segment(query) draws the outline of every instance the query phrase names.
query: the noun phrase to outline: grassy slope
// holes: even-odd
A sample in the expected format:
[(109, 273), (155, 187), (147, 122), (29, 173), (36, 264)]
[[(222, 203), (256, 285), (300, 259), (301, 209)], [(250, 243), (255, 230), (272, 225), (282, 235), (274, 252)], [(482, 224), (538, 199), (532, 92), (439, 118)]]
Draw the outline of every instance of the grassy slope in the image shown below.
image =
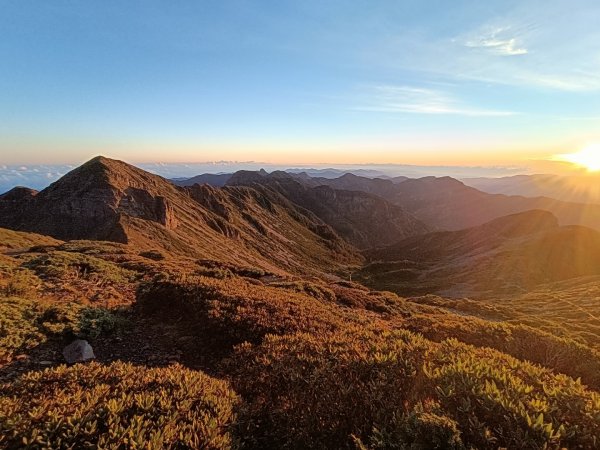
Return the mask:
[[(262, 269), (167, 255), (140, 255), (129, 246), (110, 243), (78, 241), (60, 244), (41, 253), (35, 251), (6, 256), (14, 269), (1, 275), (6, 282), (22, 271), (40, 282), (27, 284), (19, 295), (0, 296), (4, 311), (2, 332), (9, 337), (17, 336), (16, 330), (26, 331), (22, 344), (6, 344), (6, 363), (0, 370), (3, 378), (12, 379), (24, 370), (40, 370), (43, 358), (59, 364), (62, 345), (74, 336), (87, 337), (95, 347), (101, 365), (119, 359), (150, 367), (181, 363), (189, 369), (173, 369), (192, 381), (200, 368), (216, 378), (227, 379), (243, 401), (239, 419), (227, 412), (223, 418), (232, 434), (213, 433), (222, 449), (242, 440), (248, 448), (283, 447), (301, 448), (344, 447), (384, 448), (394, 445), (494, 448), (499, 446), (532, 448), (593, 447), (600, 428), (600, 355), (589, 347), (524, 326), (495, 322), (448, 312), (446, 303), (436, 307), (402, 299), (393, 293), (371, 291), (359, 285), (345, 282), (331, 283), (294, 277), (266, 277)], [(14, 394), (32, 404), (44, 405), (44, 415), (35, 420), (22, 413), (17, 421), (6, 421), (0, 413), (0, 429), (14, 444), (0, 441), (0, 447), (13, 448), (38, 428), (48, 442), (65, 441), (80, 445), (79, 435), (70, 425), (45, 427), (72, 400), (55, 393), (62, 383), (95, 377), (78, 367), (41, 373), (48, 387), (38, 389), (37, 375), (28, 375), (23, 384), (12, 382), (3, 387), (0, 401), (15, 419), (20, 405)], [(140, 431), (135, 422), (144, 421), (146, 430), (162, 428), (155, 414), (144, 412), (167, 401), (161, 393), (144, 387), (145, 395), (136, 397), (122, 413), (94, 416), (99, 426), (85, 433), (90, 442), (110, 442), (104, 430), (110, 417), (122, 417), (121, 428), (133, 438), (147, 440), (150, 435)], [(120, 389), (164, 373), (122, 367), (95, 394), (110, 385), (108, 394), (97, 395), (89, 413), (103, 407), (121, 408), (107, 399), (120, 396)], [(170, 430), (151, 448), (177, 447), (178, 434)], [(186, 427), (185, 422), (173, 420), (171, 427)], [(187, 439), (202, 439), (184, 430)], [(89, 412), (84, 406), (73, 415)], [(580, 378), (590, 389), (573, 379)]]

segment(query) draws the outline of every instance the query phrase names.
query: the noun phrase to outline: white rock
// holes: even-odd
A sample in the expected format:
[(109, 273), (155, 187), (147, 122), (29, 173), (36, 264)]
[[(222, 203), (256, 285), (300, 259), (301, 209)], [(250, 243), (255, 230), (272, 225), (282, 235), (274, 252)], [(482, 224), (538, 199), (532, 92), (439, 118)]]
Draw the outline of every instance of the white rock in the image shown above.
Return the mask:
[(63, 355), (68, 364), (72, 364), (80, 362), (84, 362), (95, 358), (92, 346), (85, 340), (75, 340), (70, 344), (63, 349)]

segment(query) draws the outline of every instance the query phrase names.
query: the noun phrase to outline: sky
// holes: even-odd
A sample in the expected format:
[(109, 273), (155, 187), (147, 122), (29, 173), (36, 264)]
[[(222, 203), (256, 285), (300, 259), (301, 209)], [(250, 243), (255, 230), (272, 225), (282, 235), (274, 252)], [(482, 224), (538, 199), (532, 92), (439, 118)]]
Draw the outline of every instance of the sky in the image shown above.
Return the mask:
[(63, 1), (0, 0), (0, 170), (15, 170), (32, 164), (53, 171), (57, 164), (78, 164), (98, 154), (138, 163), (200, 163), (210, 161), (256, 161), (271, 165), (334, 164), (506, 165), (528, 167), (600, 142), (600, 3), (594, 0), (550, 1), (384, 0), (222, 1)]

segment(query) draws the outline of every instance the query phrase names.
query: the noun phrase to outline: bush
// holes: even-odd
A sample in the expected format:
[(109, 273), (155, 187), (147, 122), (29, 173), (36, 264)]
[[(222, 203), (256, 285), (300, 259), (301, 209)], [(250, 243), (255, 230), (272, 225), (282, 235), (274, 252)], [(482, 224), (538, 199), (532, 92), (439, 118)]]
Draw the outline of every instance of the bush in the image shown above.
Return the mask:
[(145, 258), (150, 259), (156, 261), (160, 261), (165, 259), (165, 258), (164, 254), (157, 250), (150, 250), (146, 251), (143, 251), (139, 253), (139, 255)]
[(136, 275), (134, 272), (120, 267), (113, 263), (93, 256), (79, 253), (72, 253), (64, 251), (56, 251), (48, 253), (30, 256), (23, 265), (32, 270), (40, 277), (63, 279), (74, 279), (79, 278), (118, 283), (133, 281)]
[(225, 382), (214, 379), (200, 372), (192, 371), (178, 365), (150, 369), (117, 362), (107, 366), (96, 363), (68, 367), (62, 366), (40, 372), (30, 372), (12, 383), (0, 386), (0, 447), (8, 449), (41, 448), (66, 449), (124, 448), (156, 450), (163, 449), (227, 449), (232, 447), (230, 428), (235, 419), (234, 409), (237, 405), (237, 397)]
[(22, 297), (35, 295), (41, 285), (41, 280), (30, 270), (23, 268), (13, 268), (3, 271), (2, 277), (0, 280), (0, 294), (8, 297), (13, 296), (20, 296)]
[(252, 400), (241, 421), (246, 427), (239, 434), (248, 437), (247, 445), (263, 448), (351, 448), (353, 435), (359, 439), (369, 436), (374, 426), (385, 422), (403, 411), (405, 403), (411, 399), (418, 384), (422, 366), (429, 343), (417, 335), (406, 332), (381, 333), (356, 329), (326, 335), (300, 334), (281, 336), (267, 336), (261, 346), (242, 345), (229, 363), (236, 374), (235, 384), (241, 395)]
[(54, 338), (59, 338), (65, 341), (78, 337), (84, 339), (93, 339), (104, 333), (113, 332), (123, 326), (124, 322), (115, 311), (86, 307), (76, 303), (52, 303), (35, 300), (29, 300), (16, 297), (0, 298), (0, 361), (10, 360), (15, 354), (26, 352)]
[(405, 415), (393, 417), (388, 423), (382, 424), (381, 428), (375, 427), (367, 445), (355, 437), (357, 447), (361, 450), (397, 449), (416, 450), (462, 450), (466, 448), (461, 440), (458, 424), (453, 420), (445, 416), (438, 403), (428, 400), (425, 404), (418, 403), (411, 412)]
[(270, 286), (289, 290), (293, 292), (303, 293), (318, 300), (328, 302), (335, 302), (336, 296), (332, 290), (311, 282), (305, 281), (296, 281), (292, 282), (283, 282), (271, 283)]
[(580, 381), (561, 375), (555, 375), (549, 370), (523, 362), (490, 349), (477, 349), (454, 340), (444, 341), (436, 353), (431, 353), (425, 368), (431, 390), (435, 392), (442, 409), (459, 424), (464, 442), (478, 449), (517, 448), (540, 449), (553, 448), (597, 448), (600, 444), (600, 396), (594, 392), (587, 391)]
[(36, 302), (29, 300), (25, 300), (18, 298), (0, 298), (0, 362), (10, 360), (13, 355), (27, 350), (33, 348), (41, 343), (46, 341), (47, 337), (40, 329), (37, 319), (39, 318), (40, 311)]
[(490, 347), (522, 360), (527, 360), (555, 370), (575, 378), (580, 378), (593, 389), (600, 389), (600, 353), (582, 344), (566, 338), (561, 338), (540, 330), (522, 325), (512, 325), (501, 322), (491, 322), (472, 317), (466, 317), (444, 313), (442, 314), (416, 314), (411, 316), (410, 320), (402, 321), (400, 326), (422, 334), (429, 339), (436, 341), (442, 341), (448, 338), (456, 338), (462, 342), (480, 347)]
[(240, 421), (240, 433), (252, 448), (344, 448), (356, 444), (362, 448), (451, 449), (475, 448), (494, 450), (501, 447), (535, 449), (598, 448), (600, 432), (600, 395), (586, 389), (580, 382), (508, 356), (489, 348), (477, 348), (451, 340), (436, 344), (408, 331), (385, 332), (355, 328), (319, 336), (303, 333), (281, 336), (267, 336), (260, 346), (241, 345), (227, 366), (232, 369), (235, 388), (249, 403)]
[(194, 324), (200, 333), (222, 336), (223, 345), (229, 346), (246, 341), (257, 343), (267, 334), (281, 334), (302, 331), (317, 334), (342, 328), (361, 320), (356, 314), (346, 314), (333, 304), (320, 301), (306, 295), (274, 287), (257, 285), (238, 277), (223, 280), (214, 278), (198, 277), (185, 282), (168, 281), (147, 283), (141, 286), (138, 292), (138, 305), (145, 313), (160, 314), (161, 319)]

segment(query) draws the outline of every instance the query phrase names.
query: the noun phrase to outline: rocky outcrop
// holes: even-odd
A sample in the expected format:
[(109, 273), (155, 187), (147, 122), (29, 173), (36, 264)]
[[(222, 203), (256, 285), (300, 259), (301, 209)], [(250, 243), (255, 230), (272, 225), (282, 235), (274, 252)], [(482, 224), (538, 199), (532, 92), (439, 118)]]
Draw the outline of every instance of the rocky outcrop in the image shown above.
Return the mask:
[(132, 187), (126, 189), (120, 196), (116, 211), (129, 215), (129, 216), (154, 221), (160, 223), (168, 229), (175, 229), (178, 223), (173, 208), (165, 197), (161, 196), (153, 196), (146, 190)]
[(72, 171), (46, 189), (36, 194), (21, 191), (17, 193), (11, 191), (0, 198), (0, 210), (8, 210), (12, 204), (20, 205), (15, 214), (5, 214), (0, 220), (0, 226), (49, 235), (61, 239), (109, 239), (127, 243), (122, 231), (121, 219), (123, 215), (153, 221), (169, 229), (175, 229), (178, 223), (171, 204), (160, 192), (161, 185), (173, 186), (158, 176), (152, 175), (121, 162), (98, 157)]

